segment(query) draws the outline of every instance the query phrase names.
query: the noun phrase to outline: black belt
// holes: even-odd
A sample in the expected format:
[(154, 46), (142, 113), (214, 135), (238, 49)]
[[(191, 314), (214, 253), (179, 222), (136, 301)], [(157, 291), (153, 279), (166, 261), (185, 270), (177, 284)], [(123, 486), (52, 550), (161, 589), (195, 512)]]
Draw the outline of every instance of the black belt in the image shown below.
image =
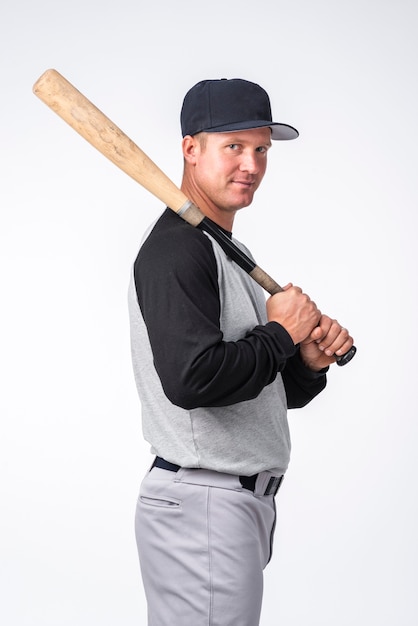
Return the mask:
[[(180, 471), (181, 466), (169, 462), (162, 458), (157, 456), (152, 464), (151, 468), (156, 467), (175, 472)], [(283, 475), (279, 477), (272, 476), (269, 481), (263, 495), (275, 495), (279, 488), (284, 477)], [(246, 489), (254, 492), (256, 487), (256, 482), (259, 475), (258, 474), (251, 476), (239, 476), (240, 484)]]

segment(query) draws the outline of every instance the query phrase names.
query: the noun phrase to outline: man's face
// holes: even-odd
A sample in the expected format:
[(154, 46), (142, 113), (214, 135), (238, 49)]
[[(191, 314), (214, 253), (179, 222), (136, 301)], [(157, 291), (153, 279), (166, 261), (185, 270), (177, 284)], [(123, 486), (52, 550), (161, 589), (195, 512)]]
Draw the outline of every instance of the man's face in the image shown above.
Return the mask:
[(203, 142), (197, 142), (192, 174), (195, 186), (199, 190), (199, 194), (209, 203), (216, 206), (219, 211), (235, 211), (251, 204), (255, 192), (262, 180), (266, 170), (267, 160), (267, 152), (271, 145), (271, 132), (269, 127), (263, 128), (224, 133), (206, 133)]

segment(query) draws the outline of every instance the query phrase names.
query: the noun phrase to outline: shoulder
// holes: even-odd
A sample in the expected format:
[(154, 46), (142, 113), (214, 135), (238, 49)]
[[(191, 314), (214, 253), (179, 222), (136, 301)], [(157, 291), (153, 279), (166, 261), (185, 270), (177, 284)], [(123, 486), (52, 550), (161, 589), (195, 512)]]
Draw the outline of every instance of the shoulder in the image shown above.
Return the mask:
[(170, 250), (174, 250), (178, 248), (179, 244), (188, 244), (192, 246), (203, 247), (209, 250), (211, 246), (208, 239), (200, 229), (194, 227), (189, 224), (170, 209), (166, 209), (156, 222), (141, 246), (141, 251), (147, 251), (155, 247), (164, 245)]
[(154, 225), (140, 247), (135, 263), (135, 272), (142, 271), (152, 267), (154, 272), (164, 271), (189, 273), (192, 267), (194, 272), (199, 267), (206, 271), (216, 272), (216, 261), (211, 241), (201, 230), (190, 225), (170, 209), (166, 209)]

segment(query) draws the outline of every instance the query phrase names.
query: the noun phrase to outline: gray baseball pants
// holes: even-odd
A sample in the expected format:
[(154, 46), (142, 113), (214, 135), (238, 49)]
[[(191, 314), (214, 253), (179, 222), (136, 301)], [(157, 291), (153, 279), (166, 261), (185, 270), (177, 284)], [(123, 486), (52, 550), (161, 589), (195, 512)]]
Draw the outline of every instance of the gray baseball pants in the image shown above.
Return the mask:
[(263, 587), (263, 570), (270, 559), (275, 521), (274, 495), (261, 495), (271, 474), (265, 472), (259, 475), (254, 493), (242, 487), (237, 476), (199, 469), (181, 469), (177, 472), (153, 467), (142, 482), (136, 510), (135, 528), (141, 571), (148, 607), (148, 626), (259, 626)]

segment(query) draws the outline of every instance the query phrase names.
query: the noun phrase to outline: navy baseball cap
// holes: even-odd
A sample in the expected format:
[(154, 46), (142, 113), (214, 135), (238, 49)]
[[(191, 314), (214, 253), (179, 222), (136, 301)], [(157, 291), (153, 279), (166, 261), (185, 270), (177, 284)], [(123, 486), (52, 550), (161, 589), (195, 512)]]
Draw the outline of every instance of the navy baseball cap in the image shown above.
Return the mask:
[(192, 87), (187, 93), (184, 99), (181, 111), (181, 127), (183, 137), (187, 135), (194, 135), (200, 132), (227, 132), (265, 127), (270, 127), (272, 132), (271, 136), (272, 140), (288, 140), (297, 138), (299, 134), (297, 130), (288, 124), (273, 122), (272, 118), (270, 100), (266, 91), (258, 84), (241, 79), (224, 79), (203, 80)]

